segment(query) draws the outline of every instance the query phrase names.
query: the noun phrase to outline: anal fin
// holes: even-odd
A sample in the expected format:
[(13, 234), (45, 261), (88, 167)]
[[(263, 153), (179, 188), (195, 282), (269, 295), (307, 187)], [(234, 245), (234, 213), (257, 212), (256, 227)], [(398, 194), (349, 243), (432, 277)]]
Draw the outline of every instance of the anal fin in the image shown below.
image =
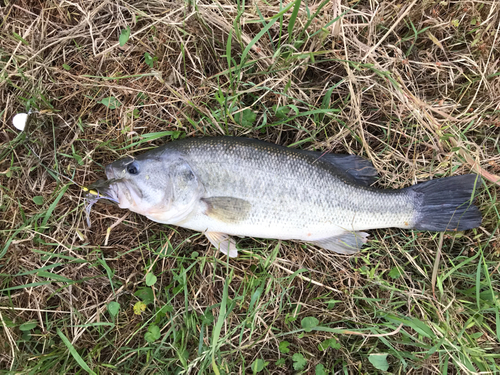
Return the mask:
[(218, 249), (227, 256), (231, 258), (236, 258), (238, 255), (238, 253), (234, 239), (228, 235), (224, 233), (216, 232), (204, 232), (205, 235), (214, 247)]
[(338, 253), (345, 254), (353, 254), (359, 251), (363, 245), (367, 242), (367, 238), (370, 234), (363, 232), (346, 232), (342, 234), (337, 236), (327, 238), (313, 242), (312, 243), (318, 246)]

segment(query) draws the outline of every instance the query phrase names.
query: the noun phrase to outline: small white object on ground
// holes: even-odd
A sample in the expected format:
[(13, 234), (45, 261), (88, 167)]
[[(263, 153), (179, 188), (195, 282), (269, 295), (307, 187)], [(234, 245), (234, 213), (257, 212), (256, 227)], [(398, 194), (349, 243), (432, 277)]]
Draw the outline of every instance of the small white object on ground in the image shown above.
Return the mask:
[(21, 131), (24, 131), (27, 121), (28, 117), (28, 114), (26, 113), (18, 113), (13, 117), (12, 122), (15, 128)]

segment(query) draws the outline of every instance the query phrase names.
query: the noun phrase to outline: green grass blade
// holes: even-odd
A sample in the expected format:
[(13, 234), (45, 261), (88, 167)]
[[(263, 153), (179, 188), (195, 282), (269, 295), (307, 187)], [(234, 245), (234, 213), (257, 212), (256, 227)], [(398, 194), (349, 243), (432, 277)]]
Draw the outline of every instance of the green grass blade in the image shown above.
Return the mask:
[(28, 288), (32, 288), (44, 285), (50, 284), (52, 282), (50, 281), (44, 281), (42, 282), (38, 282), (23, 284), (24, 285), (19, 285), (7, 288), (1, 289), (0, 292), (4, 292), (9, 291), (23, 289)]
[(61, 190), (57, 197), (56, 198), (51, 204), (48, 209), (42, 222), (42, 229), (46, 225), (53, 212), (60, 200), (67, 190), (69, 186), (70, 185), (65, 185)]
[(6, 241), (4, 246), (2, 250), (0, 252), (0, 259), (5, 255), (8, 249), (15, 237), (17, 235), (25, 230), (29, 228), (29, 225), (25, 226), (23, 226), (15, 230), (11, 237)]
[(301, 0), (296, 0), (295, 3), (289, 22), (288, 27), (288, 41), (290, 42), (294, 28), (297, 16), (300, 8), (301, 2)]
[(226, 45), (226, 58), (228, 66), (228, 69), (230, 69), (232, 65), (231, 53), (232, 49), (231, 47), (232, 45), (233, 29), (231, 29), (229, 33)]
[(228, 277), (224, 284), (223, 294), (221, 303), (217, 322), (213, 332), (212, 339), (212, 366), (214, 371), (217, 375), (221, 375), (215, 361), (215, 353), (217, 349), (220, 336), (220, 333), (226, 317), (226, 309), (228, 297), (228, 293), (229, 283), (232, 277)]
[(45, 271), (40, 271), (36, 274), (40, 277), (44, 277), (45, 278), (50, 279), (61, 282), (68, 282), (70, 283), (74, 281), (72, 280), (61, 275), (60, 275)]
[(481, 311), (481, 300), (480, 296), (481, 292), (481, 272), (483, 256), (481, 251), (481, 256), (478, 263), (476, 271), (476, 285), (475, 283), (476, 289), (476, 299), (477, 309)]
[(491, 297), (494, 302), (495, 317), (496, 325), (496, 333), (498, 341), (500, 342), (500, 301), (498, 297), (498, 293), (495, 293), (490, 275), (488, 271), (488, 266), (484, 257), (482, 257), (482, 264), (484, 268), (485, 276), (488, 288), (489, 288), (489, 292), (491, 293)]
[(281, 11), (279, 13), (272, 17), (271, 21), (264, 27), (259, 32), (251, 41), (244, 50), (241, 56), (240, 70), (242, 68), (245, 62), (247, 56), (252, 47), (256, 44), (267, 31), (276, 23), (280, 16), (287, 12), (294, 4), (295, 3), (291, 3)]
[(64, 334), (58, 327), (57, 329), (57, 333), (61, 339), (68, 349), (70, 353), (77, 362), (81, 367), (83, 369), (92, 375), (96, 375), (96, 373), (90, 369), (90, 368), (79, 354), (77, 351), (68, 339)]
[(321, 11), (323, 7), (331, 2), (330, 0), (324, 0), (323, 2), (319, 4), (318, 8), (317, 8), (315, 13), (309, 18), (300, 34), (299, 33), (298, 39), (300, 40), (303, 36), (313, 21), (316, 17)]

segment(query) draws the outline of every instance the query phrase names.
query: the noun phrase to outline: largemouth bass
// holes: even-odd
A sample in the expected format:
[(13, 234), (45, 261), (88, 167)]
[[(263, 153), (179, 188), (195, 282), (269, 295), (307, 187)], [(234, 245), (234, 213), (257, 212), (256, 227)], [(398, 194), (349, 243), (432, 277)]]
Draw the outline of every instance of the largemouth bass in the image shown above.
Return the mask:
[(90, 197), (93, 204), (97, 199), (96, 194), (116, 202), (120, 207), (143, 215), (156, 222), (179, 226), (204, 233), (215, 247), (230, 257), (237, 257), (236, 244), (232, 236), (241, 236), (304, 241), (338, 253), (349, 254), (359, 251), (368, 236), (365, 230), (392, 227), (436, 231), (460, 231), (477, 227), (481, 224), (481, 213), (473, 202), (480, 180), (476, 175), (470, 174), (433, 180), (398, 190), (378, 189), (368, 186), (375, 181), (376, 171), (368, 160), (352, 155), (339, 155), (293, 149), (251, 139), (231, 137), (185, 139), (169, 143), (135, 157), (125, 157), (106, 166), (107, 181), (98, 180)]

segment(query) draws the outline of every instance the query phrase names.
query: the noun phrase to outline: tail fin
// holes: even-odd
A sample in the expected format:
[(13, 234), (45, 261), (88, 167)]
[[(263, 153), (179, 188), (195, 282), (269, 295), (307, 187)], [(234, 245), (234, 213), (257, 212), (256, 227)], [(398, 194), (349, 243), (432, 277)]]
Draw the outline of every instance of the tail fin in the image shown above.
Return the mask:
[(482, 218), (480, 211), (473, 202), (481, 183), (480, 179), (477, 175), (471, 174), (433, 180), (415, 185), (407, 188), (415, 193), (416, 212), (414, 228), (419, 230), (442, 231), (460, 231), (477, 227), (481, 224)]

